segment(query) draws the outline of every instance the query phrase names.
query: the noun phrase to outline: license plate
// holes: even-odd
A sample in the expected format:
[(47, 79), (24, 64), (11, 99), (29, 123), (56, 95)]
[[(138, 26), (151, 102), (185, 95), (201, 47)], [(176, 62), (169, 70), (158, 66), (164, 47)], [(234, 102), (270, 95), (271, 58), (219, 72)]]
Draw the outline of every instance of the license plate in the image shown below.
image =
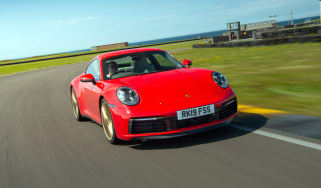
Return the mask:
[(186, 110), (177, 111), (177, 114), (178, 120), (182, 120), (192, 118), (206, 115), (215, 113), (215, 111), (214, 104), (210, 105), (208, 105), (195, 108), (185, 109)]

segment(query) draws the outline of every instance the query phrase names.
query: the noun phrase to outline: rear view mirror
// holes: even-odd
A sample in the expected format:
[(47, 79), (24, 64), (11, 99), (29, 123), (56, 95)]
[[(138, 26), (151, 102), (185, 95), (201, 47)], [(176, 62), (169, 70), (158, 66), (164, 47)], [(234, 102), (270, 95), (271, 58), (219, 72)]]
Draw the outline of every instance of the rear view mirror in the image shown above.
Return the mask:
[(95, 80), (92, 74), (86, 74), (81, 76), (80, 77), (80, 81), (83, 82), (93, 82), (91, 83), (95, 84)]
[(192, 65), (192, 61), (188, 59), (184, 59), (182, 62), (183, 66), (187, 68), (191, 66)]

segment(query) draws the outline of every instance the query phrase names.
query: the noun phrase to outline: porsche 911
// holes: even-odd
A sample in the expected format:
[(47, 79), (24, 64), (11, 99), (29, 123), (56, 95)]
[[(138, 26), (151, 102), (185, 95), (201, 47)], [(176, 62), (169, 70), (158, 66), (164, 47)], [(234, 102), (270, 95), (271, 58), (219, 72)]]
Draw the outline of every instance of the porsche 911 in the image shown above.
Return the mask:
[(176, 137), (211, 130), (229, 124), (237, 114), (237, 99), (235, 94), (231, 88), (226, 77), (219, 72), (200, 68), (191, 68), (192, 61), (186, 59), (181, 62), (168, 53), (162, 50), (153, 48), (142, 48), (140, 49), (130, 49), (110, 52), (99, 55), (90, 62), (84, 72), (72, 80), (70, 84), (70, 90), (73, 113), (77, 121), (81, 121), (88, 118), (96, 122), (102, 126), (107, 139), (112, 144), (116, 143), (120, 140), (128, 141), (138, 139), (156, 139)]

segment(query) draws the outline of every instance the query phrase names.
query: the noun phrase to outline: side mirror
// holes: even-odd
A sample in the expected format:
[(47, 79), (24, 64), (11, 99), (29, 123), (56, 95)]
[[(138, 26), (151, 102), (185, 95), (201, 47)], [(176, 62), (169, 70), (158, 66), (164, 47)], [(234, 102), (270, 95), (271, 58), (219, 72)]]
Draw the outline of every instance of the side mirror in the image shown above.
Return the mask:
[(86, 74), (81, 76), (80, 77), (80, 81), (83, 82), (93, 82), (91, 83), (95, 84), (95, 79), (92, 74)]
[(187, 68), (191, 66), (192, 65), (192, 61), (187, 59), (184, 59), (182, 62), (183, 66)]

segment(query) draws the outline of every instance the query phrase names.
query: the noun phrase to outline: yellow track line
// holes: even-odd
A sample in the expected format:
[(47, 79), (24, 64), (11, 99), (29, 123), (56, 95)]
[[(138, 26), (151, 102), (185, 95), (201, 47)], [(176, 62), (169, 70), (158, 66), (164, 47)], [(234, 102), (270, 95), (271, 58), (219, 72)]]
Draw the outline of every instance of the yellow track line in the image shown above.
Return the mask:
[(276, 114), (286, 114), (287, 112), (277, 110), (269, 109), (260, 108), (246, 105), (238, 105), (238, 109), (240, 112), (249, 113), (253, 113), (265, 115)]

